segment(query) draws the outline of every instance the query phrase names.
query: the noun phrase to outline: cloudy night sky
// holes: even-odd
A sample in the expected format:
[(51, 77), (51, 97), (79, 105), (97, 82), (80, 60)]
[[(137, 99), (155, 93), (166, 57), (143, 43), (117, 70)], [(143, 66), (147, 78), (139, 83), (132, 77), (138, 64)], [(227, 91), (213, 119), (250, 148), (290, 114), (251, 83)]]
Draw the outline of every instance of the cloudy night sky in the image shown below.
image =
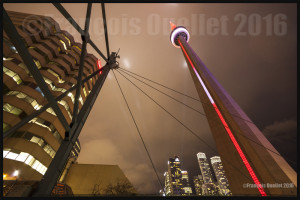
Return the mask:
[[(189, 43), (216, 78), (251, 119), (295, 170), (297, 166), (297, 40), (297, 4), (159, 4), (106, 4), (106, 11), (110, 51), (117, 51), (120, 47), (119, 62), (121, 67), (198, 99), (199, 98), (181, 50), (174, 47), (170, 42), (170, 20), (177, 25), (183, 25), (189, 30), (191, 37)], [(109, 74), (79, 137), (82, 149), (78, 159), (79, 163), (118, 165), (140, 194), (157, 194), (160, 187), (154, 172), (114, 77), (112, 71)], [(115, 71), (117, 77), (161, 179), (164, 183), (163, 173), (167, 170), (168, 157), (179, 155), (183, 169), (188, 171), (190, 180), (200, 172), (196, 156), (197, 152), (205, 152), (208, 158), (217, 154), (195, 137), (186, 129)], [(132, 78), (128, 77), (154, 99), (204, 140), (215, 147), (207, 120), (204, 116), (177, 102)], [(52, 4), (15, 4), (5, 3), (3, 7), (7, 10), (50, 16), (59, 23), (61, 29), (67, 31), (73, 35), (76, 42), (81, 42), (80, 35), (59, 12)], [(91, 17), (90, 30), (91, 39), (106, 56), (101, 7), (101, 4), (93, 4)], [(83, 30), (85, 19), (87, 4), (62, 4)], [(146, 81), (153, 86), (203, 113), (203, 109), (201, 103)], [(208, 24), (213, 17), (217, 23), (224, 25), (215, 32), (210, 29)], [(255, 15), (261, 31), (253, 33), (251, 27), (253, 13)], [(286, 31), (277, 25), (278, 18), (286, 24)], [(89, 45), (88, 52), (100, 57)], [(245, 18), (245, 23), (240, 22)]]

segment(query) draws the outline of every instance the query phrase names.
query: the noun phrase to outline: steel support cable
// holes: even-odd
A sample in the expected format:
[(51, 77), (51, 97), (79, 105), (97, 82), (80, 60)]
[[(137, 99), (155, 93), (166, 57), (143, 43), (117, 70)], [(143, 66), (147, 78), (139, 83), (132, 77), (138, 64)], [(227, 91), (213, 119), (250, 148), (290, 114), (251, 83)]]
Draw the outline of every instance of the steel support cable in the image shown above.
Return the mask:
[(149, 159), (154, 170), (160, 185), (164, 192), (164, 188), (160, 179), (158, 175), (157, 171), (151, 158), (150, 154), (148, 150), (141, 134), (134, 117), (129, 106), (129, 105), (123, 92), (116, 76), (114, 72), (115, 71), (112, 71), (113, 73), (119, 88), (121, 92), (128, 109), (130, 113), (132, 119), (134, 123), (141, 140), (146, 151)]
[[(178, 100), (171, 96), (150, 85), (139, 79), (131, 75), (124, 71), (121, 71), (121, 72), (126, 74), (148, 86), (163, 94), (176, 101), (182, 104), (198, 113), (206, 117), (207, 118), (206, 114), (199, 111)], [(252, 139), (243, 134), (239, 131), (233, 129), (235, 133), (241, 135), (247, 139), (258, 145), (275, 154), (287, 160), (292, 163), (297, 164), (293, 161), (285, 158), (283, 156), (276, 152), (268, 148)]]
[[(192, 97), (176, 90), (159, 83), (151, 80), (147, 78), (130, 71), (124, 68), (119, 67), (119, 69), (123, 70), (130, 73), (140, 77), (151, 82), (161, 86), (165, 88), (173, 91), (177, 93), (192, 99), (196, 101), (201, 102), (203, 104), (211, 104), (209, 103), (203, 102), (200, 100)], [(250, 121), (239, 116), (231, 113), (228, 111), (224, 111), (227, 113), (244, 121), (251, 123), (255, 125), (254, 122)], [(273, 132), (273, 130), (265, 128), (265, 130), (267, 130)]]
[(201, 113), (201, 112), (186, 104), (182, 102), (167, 94), (152, 86), (137, 78), (131, 75), (124, 71), (121, 72), (124, 73), (139, 81), (148, 86), (161, 93), (178, 102), (193, 110), (198, 113), (202, 115), (207, 116), (203, 113)]
[(192, 99), (196, 101), (202, 102), (201, 101), (195, 98), (185, 94), (176, 90), (166, 86), (157, 82), (151, 80), (135, 73), (125, 69), (125, 68), (118, 67), (120, 68), (118, 69), (124, 70), (130, 73), (140, 77), (151, 82), (161, 86), (165, 88), (173, 91), (177, 93)]
[[(137, 88), (145, 95), (149, 98), (162, 109), (167, 113), (174, 119), (184, 127), (192, 134), (198, 139), (204, 143), (206, 145), (212, 150), (218, 154), (220, 153), (215, 149), (199, 136), (189, 128), (173, 115), (162, 106), (156, 101), (151, 97), (135, 84), (130, 80), (118, 71), (116, 71), (120, 74), (132, 84)], [(240, 169), (240, 168), (234, 166), (231, 162), (224, 158), (221, 159), (223, 160), (237, 170), (244, 176), (250, 180), (252, 182), (253, 180), (242, 172)], [(249, 161), (253, 166), (253, 164), (250, 159)]]

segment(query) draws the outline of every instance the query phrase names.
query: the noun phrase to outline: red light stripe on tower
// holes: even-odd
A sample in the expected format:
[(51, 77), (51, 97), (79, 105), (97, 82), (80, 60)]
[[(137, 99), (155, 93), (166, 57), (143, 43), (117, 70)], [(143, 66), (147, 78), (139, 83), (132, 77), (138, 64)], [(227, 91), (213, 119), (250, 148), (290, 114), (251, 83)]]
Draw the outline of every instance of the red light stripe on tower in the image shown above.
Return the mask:
[(200, 82), (204, 89), (212, 104), (222, 123), (230, 138), (238, 152), (251, 177), (256, 185), (262, 197), (263, 196), (267, 196), (265, 192), (253, 170), (244, 154), (234, 136), (228, 126), (226, 122), (218, 108), (214, 102), (210, 94), (202, 80), (200, 76), (196, 70), (187, 53), (183, 47), (182, 43), (178, 39), (179, 45), (180, 43), (181, 48), (186, 56)]

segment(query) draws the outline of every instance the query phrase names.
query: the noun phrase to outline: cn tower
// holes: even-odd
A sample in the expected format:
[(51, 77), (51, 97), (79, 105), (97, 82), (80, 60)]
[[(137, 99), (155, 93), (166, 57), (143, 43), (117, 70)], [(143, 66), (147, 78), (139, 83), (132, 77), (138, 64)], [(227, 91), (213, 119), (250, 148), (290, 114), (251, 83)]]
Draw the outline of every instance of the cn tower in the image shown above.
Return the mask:
[(189, 33), (185, 27), (176, 25), (170, 22), (172, 31), (170, 35), (171, 43), (177, 48), (181, 48), (189, 69), (197, 91), (205, 112), (218, 151), (222, 161), (232, 194), (240, 196), (248, 195), (257, 196), (297, 196), (297, 174), (289, 165), (245, 113), (220, 84), (204, 64), (188, 43), (190, 38)]

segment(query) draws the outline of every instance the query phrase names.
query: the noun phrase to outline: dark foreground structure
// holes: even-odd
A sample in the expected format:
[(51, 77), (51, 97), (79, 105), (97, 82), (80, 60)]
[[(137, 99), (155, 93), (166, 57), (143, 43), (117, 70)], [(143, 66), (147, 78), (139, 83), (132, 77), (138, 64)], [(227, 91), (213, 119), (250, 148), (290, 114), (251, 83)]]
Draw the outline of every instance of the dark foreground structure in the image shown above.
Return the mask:
[[(65, 92), (76, 84), (81, 50), (81, 44), (75, 43), (73, 38), (68, 32), (61, 30), (58, 24), (51, 17), (40, 16), (14, 12), (7, 12), (26, 45), (28, 51), (32, 57), (53, 96), (57, 97)], [(9, 136), (4, 138), (3, 145), (3, 173), (9, 178), (18, 169), (18, 180), (33, 180), (37, 181), (41, 180), (62, 142), (65, 138), (65, 129), (60, 122), (54, 110), (50, 107), (39, 115), (35, 117), (23, 126), (13, 132)], [(3, 32), (3, 132), (5, 133), (24, 119), (47, 103), (45, 96), (36, 82), (13, 44), (6, 33), (7, 32)], [(59, 101), (58, 105), (62, 113), (68, 124), (70, 124), (72, 120), (74, 105), (75, 92), (73, 91)], [(87, 54), (84, 64), (83, 73), (83, 77), (86, 77), (97, 70), (97, 58), (91, 54)], [(79, 101), (79, 108), (81, 108), (96, 81), (98, 76), (92, 78), (84, 84), (80, 92)], [(75, 162), (80, 151), (80, 144), (77, 139), (68, 158)]]
[[(181, 48), (187, 63), (202, 104), (219, 153), (223, 163), (225, 172), (229, 182), (230, 189), (233, 195), (290, 196), (297, 196), (297, 174), (289, 165), (238, 105), (218, 82), (191, 47), (188, 43), (189, 39), (189, 34), (185, 27), (177, 27), (171, 23), (172, 31), (170, 37), (172, 44), (177, 48)], [(285, 184), (289, 184), (293, 187), (285, 187)]]
[[(61, 30), (59, 26), (51, 17), (14, 12), (3, 10), (3, 132), (3, 178), (7, 183), (6, 194), (25, 196), (43, 196), (66, 194), (72, 194), (70, 188), (63, 183), (69, 168), (76, 160), (81, 148), (78, 139), (79, 134), (98, 94), (112, 66), (116, 67), (116, 54), (109, 55), (109, 50), (107, 45), (107, 59), (89, 38), (88, 30), (92, 5), (88, 4), (85, 27), (84, 32), (75, 22), (71, 24), (82, 34), (83, 44), (76, 43), (73, 38), (68, 32)], [(103, 68), (99, 60), (93, 55), (86, 52), (87, 43), (91, 45), (107, 63)], [(59, 4), (53, 4), (70, 22), (72, 20), (65, 9)], [(13, 185), (20, 187), (25, 186), (20, 190), (13, 192)], [(30, 188), (35, 190), (33, 194)]]

